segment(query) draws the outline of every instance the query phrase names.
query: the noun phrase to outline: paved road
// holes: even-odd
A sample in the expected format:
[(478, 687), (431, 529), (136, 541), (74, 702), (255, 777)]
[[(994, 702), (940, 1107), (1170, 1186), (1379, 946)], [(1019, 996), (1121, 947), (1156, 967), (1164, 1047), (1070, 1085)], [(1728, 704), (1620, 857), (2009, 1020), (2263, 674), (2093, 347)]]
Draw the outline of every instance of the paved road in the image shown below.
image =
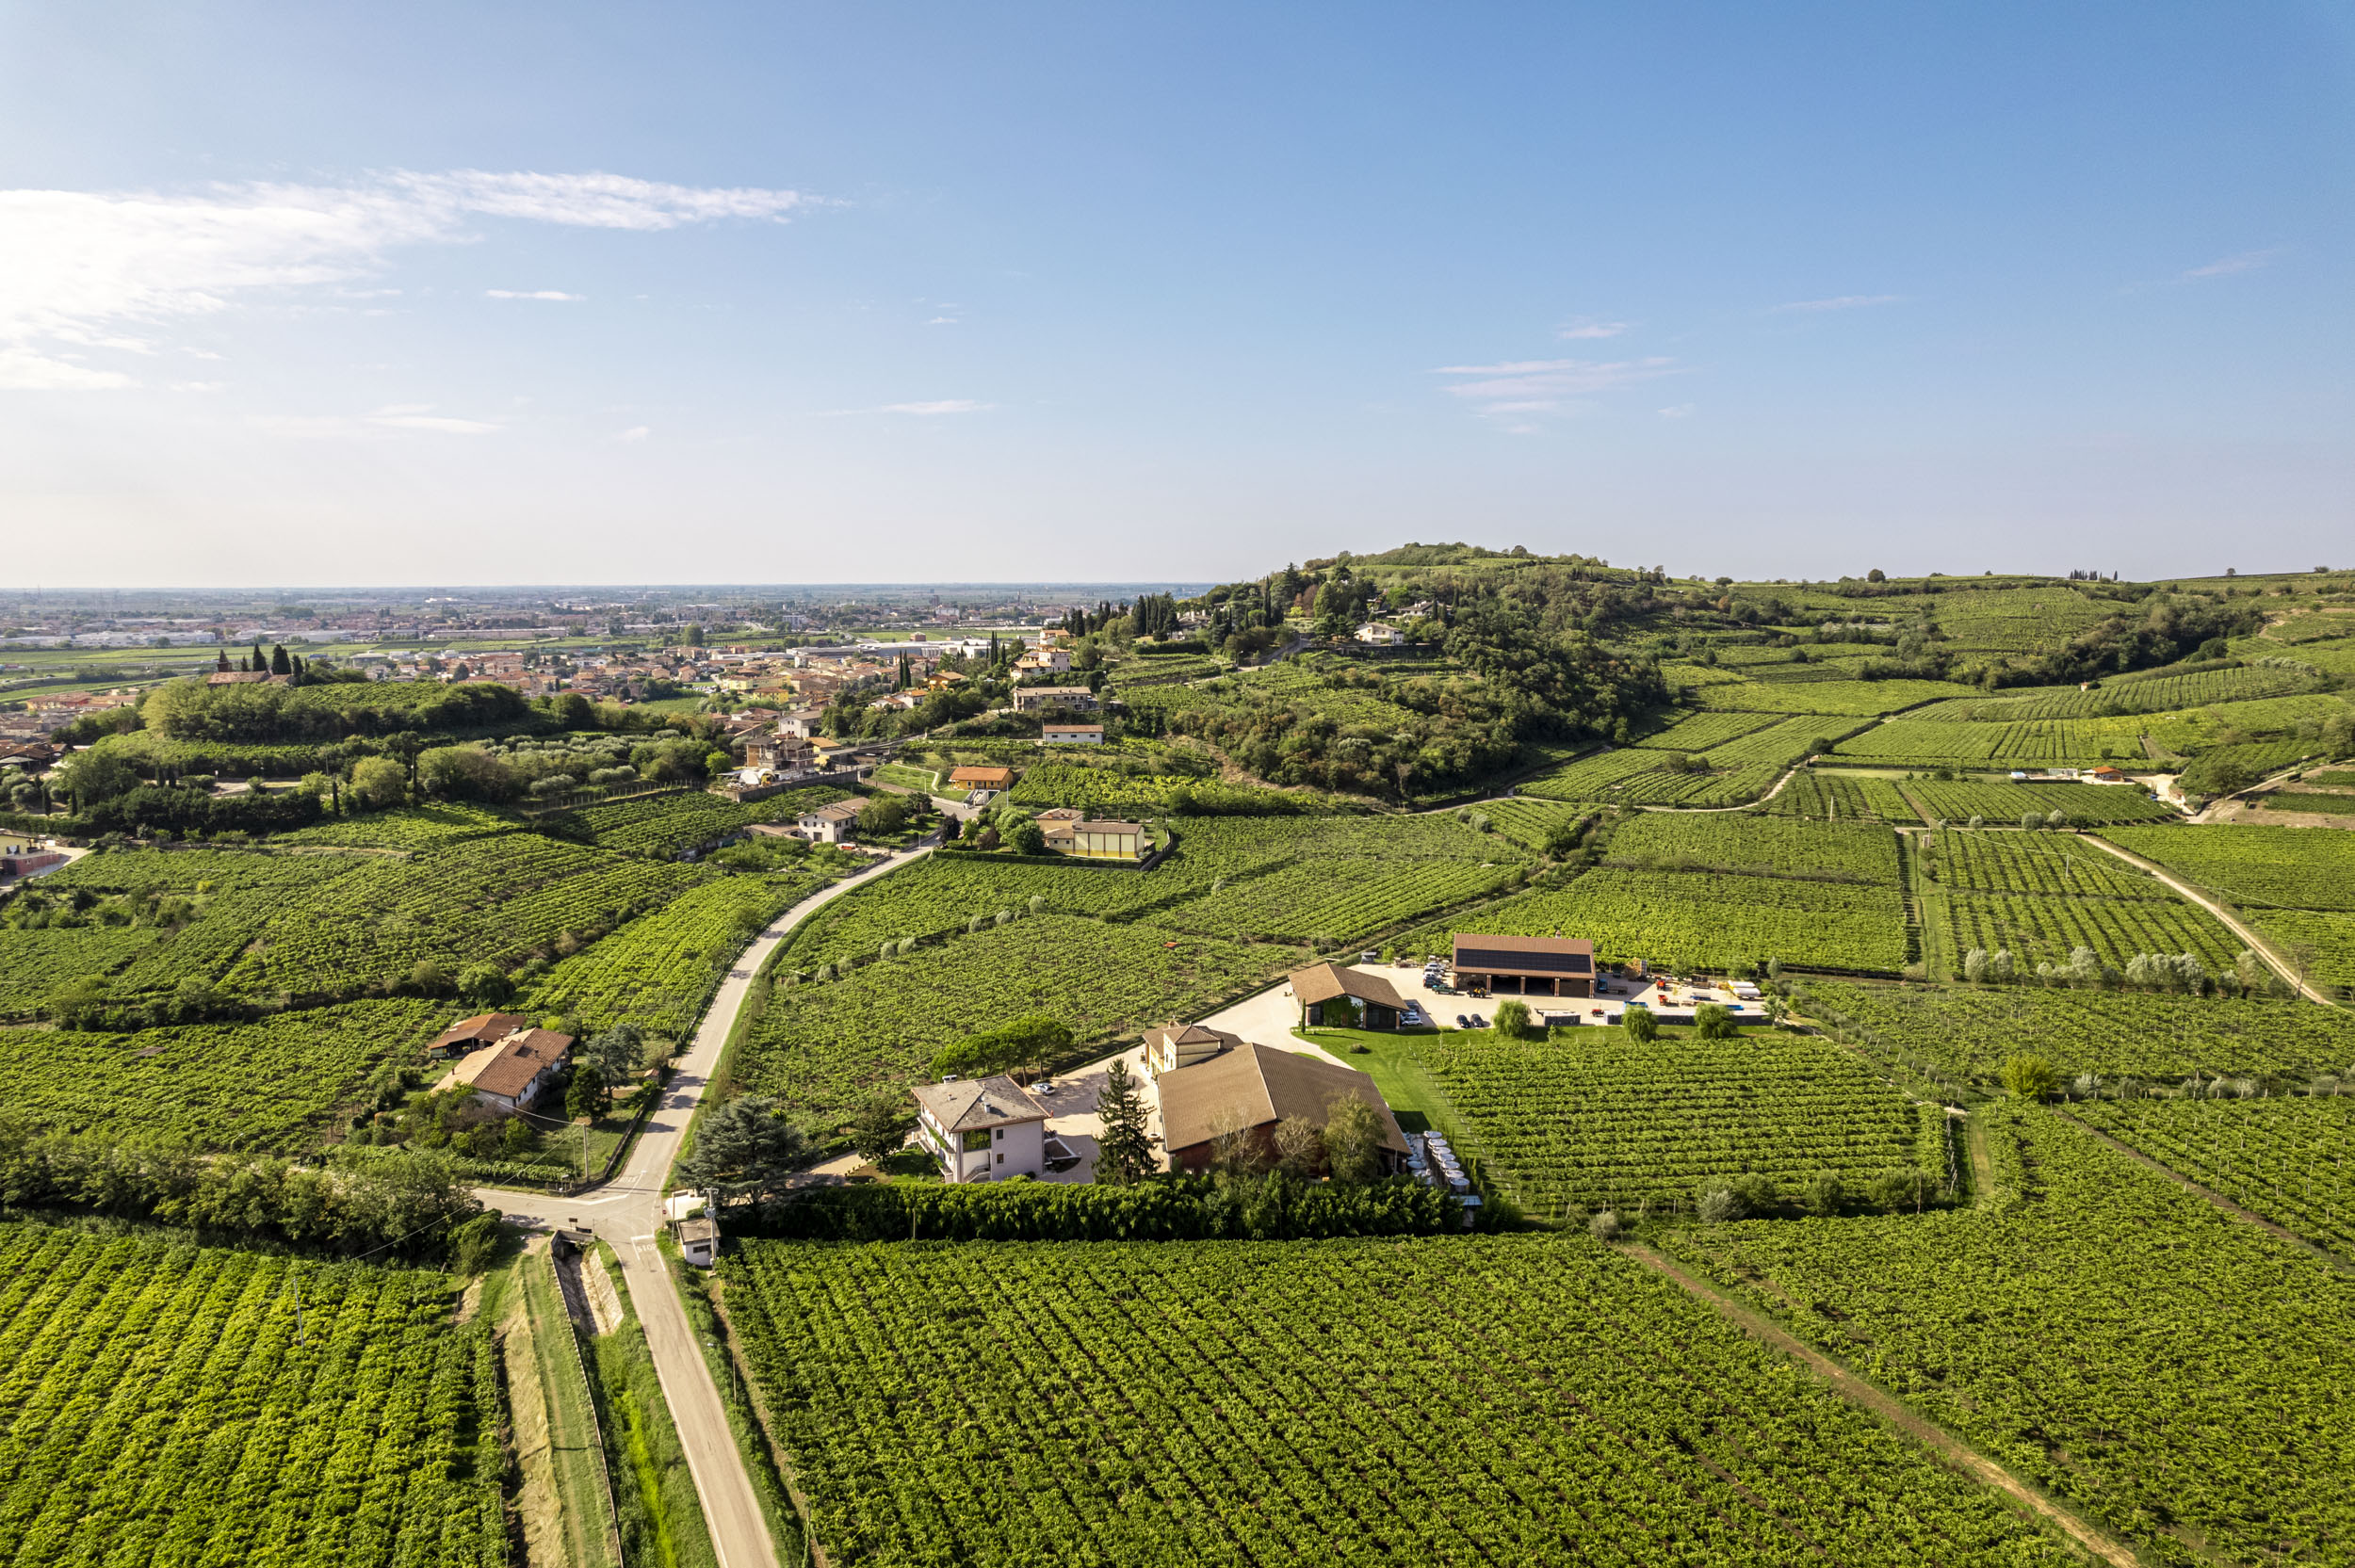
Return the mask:
[(730, 1430), (720, 1395), (656, 1243), (661, 1223), (660, 1194), (689, 1124), (757, 972), (795, 926), (825, 903), (927, 853), (919, 849), (842, 881), (791, 908), (755, 939), (725, 978), (688, 1052), (679, 1059), (663, 1102), (653, 1113), (625, 1171), (609, 1183), (570, 1197), (484, 1188), (476, 1196), (513, 1218), (584, 1223), (614, 1248), (646, 1336), (659, 1382), (680, 1437), (722, 1568), (778, 1568), (772, 1543)]

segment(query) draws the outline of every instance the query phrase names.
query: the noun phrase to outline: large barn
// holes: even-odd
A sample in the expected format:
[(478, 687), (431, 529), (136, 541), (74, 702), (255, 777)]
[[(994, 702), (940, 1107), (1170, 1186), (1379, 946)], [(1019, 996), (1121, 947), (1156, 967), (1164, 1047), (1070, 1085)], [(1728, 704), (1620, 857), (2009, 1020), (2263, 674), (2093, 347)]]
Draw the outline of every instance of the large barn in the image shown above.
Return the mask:
[(1453, 937), (1454, 983), (1459, 990), (1485, 991), (1490, 994), (1520, 994), (1583, 998), (1593, 996), (1596, 977), (1593, 942), (1585, 939), (1489, 935), (1457, 933)]

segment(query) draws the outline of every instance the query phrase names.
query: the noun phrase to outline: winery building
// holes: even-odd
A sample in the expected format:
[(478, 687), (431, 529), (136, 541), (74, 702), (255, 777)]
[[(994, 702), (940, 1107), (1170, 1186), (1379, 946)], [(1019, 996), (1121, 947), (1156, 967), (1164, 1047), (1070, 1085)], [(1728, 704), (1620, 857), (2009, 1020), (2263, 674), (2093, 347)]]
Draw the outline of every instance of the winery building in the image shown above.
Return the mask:
[(1586, 939), (1488, 935), (1457, 933), (1454, 937), (1454, 984), (1460, 990), (1486, 992), (1489, 995), (1519, 994), (1584, 998), (1593, 996), (1596, 978), (1593, 943)]

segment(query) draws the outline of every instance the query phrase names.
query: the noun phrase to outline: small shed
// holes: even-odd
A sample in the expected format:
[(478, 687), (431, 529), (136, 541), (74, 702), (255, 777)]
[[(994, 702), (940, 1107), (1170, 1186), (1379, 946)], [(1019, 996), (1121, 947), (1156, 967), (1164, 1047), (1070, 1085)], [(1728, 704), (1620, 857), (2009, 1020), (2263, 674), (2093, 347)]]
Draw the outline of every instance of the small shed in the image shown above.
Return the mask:
[(674, 1221), (674, 1230), (684, 1263), (700, 1268), (710, 1268), (715, 1263), (719, 1228), (708, 1217)]

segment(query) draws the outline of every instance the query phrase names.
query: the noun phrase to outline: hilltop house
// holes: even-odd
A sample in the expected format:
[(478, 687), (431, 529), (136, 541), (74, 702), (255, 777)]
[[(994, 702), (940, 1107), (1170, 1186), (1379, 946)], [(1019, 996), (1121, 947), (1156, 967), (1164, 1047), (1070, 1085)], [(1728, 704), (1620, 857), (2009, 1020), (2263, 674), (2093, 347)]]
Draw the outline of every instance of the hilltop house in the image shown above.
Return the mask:
[(1064, 723), (1047, 722), (1042, 727), (1042, 744), (1101, 744), (1105, 737), (1104, 726), (1099, 723)]
[(968, 790), (1002, 790), (1012, 787), (1015, 781), (1014, 769), (1004, 767), (964, 766), (955, 768), (950, 771), (949, 781), (952, 786)]
[(1294, 999), (1302, 1007), (1305, 1026), (1360, 1026), (1372, 1029), (1395, 1029), (1400, 1027), (1407, 1005), (1387, 979), (1327, 962), (1304, 968), (1288, 977)]
[(1354, 635), (1356, 640), (1372, 646), (1392, 646), (1401, 644), (1405, 640), (1403, 633), (1395, 626), (1376, 621), (1358, 627)]
[(1161, 1073), (1157, 1080), (1164, 1143), (1172, 1171), (1200, 1171), (1211, 1161), (1221, 1135), (1240, 1136), (1263, 1161), (1275, 1158), (1274, 1132), (1279, 1121), (1295, 1117), (1322, 1130), (1337, 1104), (1353, 1098), (1372, 1106), (1382, 1131), (1379, 1148), (1386, 1173), (1395, 1172), (1406, 1160), (1407, 1145), (1395, 1119), (1369, 1075), (1314, 1057), (1237, 1040), (1235, 1045), (1201, 1062)]
[(1099, 704), (1096, 694), (1086, 687), (1054, 686), (1016, 688), (1013, 694), (1015, 712), (1033, 712), (1059, 707), (1083, 712), (1096, 712)]
[(1023, 1174), (1036, 1178), (1044, 1174), (1046, 1109), (1009, 1078), (1001, 1075), (977, 1079), (951, 1079), (913, 1089), (919, 1109), (918, 1131), (919, 1143), (939, 1162), (945, 1182), (1001, 1180)]

